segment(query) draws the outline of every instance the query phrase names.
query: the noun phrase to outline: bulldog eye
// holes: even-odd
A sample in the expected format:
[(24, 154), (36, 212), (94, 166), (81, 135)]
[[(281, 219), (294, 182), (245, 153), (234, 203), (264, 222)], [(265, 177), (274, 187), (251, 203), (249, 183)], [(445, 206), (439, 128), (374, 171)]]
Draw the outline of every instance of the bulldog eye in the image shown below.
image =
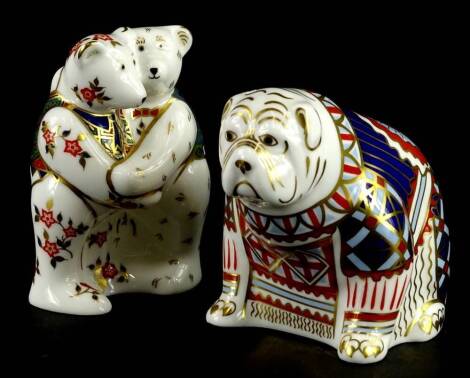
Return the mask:
[(260, 141), (264, 144), (268, 146), (274, 146), (278, 144), (277, 140), (271, 135), (269, 134), (264, 134), (259, 137)]
[(236, 133), (232, 131), (228, 130), (230, 131), (226, 131), (225, 136), (226, 140), (229, 142), (230, 142), (234, 141), (237, 137)]

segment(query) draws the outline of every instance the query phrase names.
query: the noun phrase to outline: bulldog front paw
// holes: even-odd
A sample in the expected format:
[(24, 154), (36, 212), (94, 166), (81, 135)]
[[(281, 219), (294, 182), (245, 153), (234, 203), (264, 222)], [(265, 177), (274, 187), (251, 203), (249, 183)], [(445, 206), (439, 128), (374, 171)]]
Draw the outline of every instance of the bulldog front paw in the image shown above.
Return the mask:
[(383, 336), (376, 334), (369, 334), (347, 333), (342, 335), (338, 349), (338, 354), (341, 359), (348, 362), (360, 363), (364, 364), (377, 362), (382, 360), (386, 355), (388, 351), (388, 340)]
[(219, 298), (209, 309), (206, 315), (206, 319), (208, 323), (218, 326), (239, 326), (241, 322), (245, 321), (245, 311), (244, 304), (239, 301), (233, 297), (226, 298)]

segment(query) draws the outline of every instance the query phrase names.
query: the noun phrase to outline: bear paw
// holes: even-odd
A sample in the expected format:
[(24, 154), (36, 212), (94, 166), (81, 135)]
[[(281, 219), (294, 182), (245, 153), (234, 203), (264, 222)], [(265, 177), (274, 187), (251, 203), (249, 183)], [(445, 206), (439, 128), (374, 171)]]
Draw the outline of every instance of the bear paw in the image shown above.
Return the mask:
[(34, 306), (46, 310), (61, 313), (77, 315), (97, 315), (104, 314), (110, 311), (112, 307), (111, 303), (107, 297), (100, 291), (92, 286), (82, 282), (74, 284), (66, 284), (57, 286), (47, 285), (40, 287), (33, 284), (29, 296), (29, 302)]
[(381, 360), (386, 356), (388, 349), (388, 341), (385, 336), (377, 334), (346, 333), (342, 335), (338, 349), (338, 354), (341, 359), (345, 361), (365, 364), (377, 362)]
[(199, 262), (187, 263), (180, 262), (174, 259), (175, 263), (171, 263), (167, 270), (163, 270), (159, 276), (154, 278), (151, 283), (153, 289), (152, 293), (157, 294), (164, 295), (181, 293), (192, 289), (201, 281), (201, 272)]

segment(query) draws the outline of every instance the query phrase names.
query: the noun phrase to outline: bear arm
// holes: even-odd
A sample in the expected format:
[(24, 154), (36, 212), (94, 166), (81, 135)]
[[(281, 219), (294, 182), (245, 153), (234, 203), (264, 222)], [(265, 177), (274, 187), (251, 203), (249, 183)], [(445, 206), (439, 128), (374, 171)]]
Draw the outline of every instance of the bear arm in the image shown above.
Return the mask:
[(46, 113), (40, 124), (37, 140), (38, 149), (42, 158), (51, 170), (86, 195), (96, 200), (107, 200), (109, 196), (109, 191), (106, 181), (106, 173), (114, 161), (103, 149), (88, 130), (70, 110), (62, 108), (53, 108)]
[(112, 168), (110, 178), (115, 193), (124, 196), (138, 196), (162, 188), (167, 179), (174, 174), (190, 154), (196, 138), (197, 128), (194, 118), (189, 108), (184, 102), (176, 100), (168, 109), (158, 121), (146, 134), (136, 150), (124, 160)]

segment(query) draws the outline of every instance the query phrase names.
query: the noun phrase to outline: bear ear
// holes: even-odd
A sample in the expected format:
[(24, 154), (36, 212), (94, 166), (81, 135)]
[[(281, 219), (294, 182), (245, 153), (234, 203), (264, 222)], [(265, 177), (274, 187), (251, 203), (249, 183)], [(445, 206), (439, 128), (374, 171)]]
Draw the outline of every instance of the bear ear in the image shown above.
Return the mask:
[(135, 37), (135, 33), (133, 29), (129, 27), (118, 27), (114, 32), (110, 34), (119, 41), (128, 44), (132, 42), (135, 43), (133, 40)]
[(84, 46), (83, 50), (81, 50), (78, 56), (79, 60), (81, 64), (85, 65), (89, 63), (94, 60), (95, 60), (95, 58), (100, 56), (105, 53), (106, 48), (105, 47), (101, 42), (97, 42), (89, 44), (88, 44)]
[(305, 144), (307, 150), (312, 151), (316, 149), (319, 145), (321, 141), (322, 129), (322, 124), (321, 119), (317, 111), (313, 108), (311, 104), (306, 103), (296, 108), (295, 113), (296, 119), (299, 125), (303, 130), (304, 134)]
[(177, 41), (179, 46), (180, 51), (183, 57), (187, 52), (188, 52), (192, 44), (193, 39), (191, 34), (189, 30), (182, 26), (171, 26), (170, 28), (173, 35)]
[(115, 30), (112, 34), (114, 35), (118, 35), (119, 34), (128, 32), (132, 30), (130, 27), (124, 26), (122, 27), (120, 27)]

